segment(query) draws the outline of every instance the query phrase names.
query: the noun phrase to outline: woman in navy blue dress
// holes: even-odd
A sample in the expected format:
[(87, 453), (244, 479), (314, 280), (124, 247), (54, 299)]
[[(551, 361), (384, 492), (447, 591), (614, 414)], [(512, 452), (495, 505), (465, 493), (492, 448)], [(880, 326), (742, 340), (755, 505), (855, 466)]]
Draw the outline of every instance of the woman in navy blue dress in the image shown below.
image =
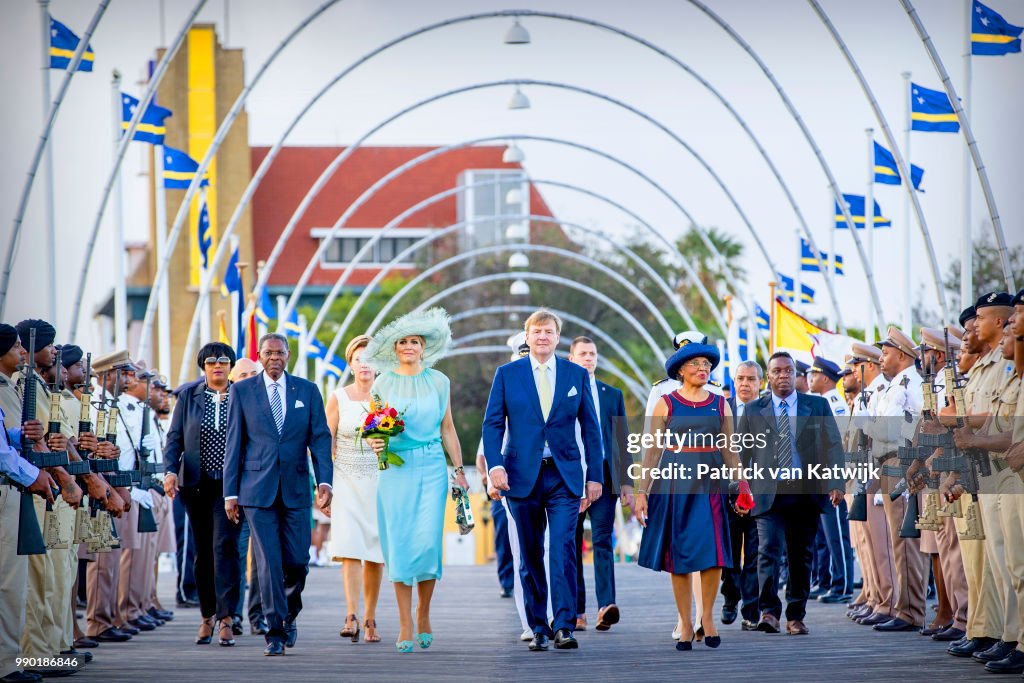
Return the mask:
[[(705, 390), (711, 371), (720, 361), (716, 346), (691, 342), (680, 347), (666, 363), (667, 377), (680, 380), (683, 386), (662, 398), (654, 410), (651, 419), (652, 434), (661, 428), (670, 434), (663, 450), (654, 445), (645, 453), (633, 511), (644, 528), (637, 564), (651, 569), (671, 572), (673, 591), (682, 628), (677, 650), (691, 650), (694, 630), (691, 614), (691, 573), (699, 572), (703, 607), (701, 622), (705, 632), (705, 643), (714, 649), (721, 641), (715, 626), (713, 608), (723, 568), (732, 567), (732, 562), (727, 513), (729, 478), (712, 478), (709, 473), (698, 474), (698, 465), (705, 464), (712, 471), (721, 471), (723, 464), (732, 469), (733, 479), (739, 478), (740, 461), (736, 452), (720, 445), (731, 442), (732, 412), (724, 398)], [(653, 478), (650, 473), (651, 468), (665, 469), (671, 465), (676, 473), (672, 478)], [(741, 481), (741, 491), (750, 493), (746, 483)]]

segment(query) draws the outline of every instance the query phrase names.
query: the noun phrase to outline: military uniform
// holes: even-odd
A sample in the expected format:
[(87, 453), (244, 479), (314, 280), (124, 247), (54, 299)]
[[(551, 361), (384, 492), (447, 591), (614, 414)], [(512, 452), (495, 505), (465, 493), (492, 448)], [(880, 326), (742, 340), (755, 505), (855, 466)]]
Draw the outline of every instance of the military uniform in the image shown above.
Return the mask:
[[(906, 514), (907, 500), (903, 496), (892, 502), (888, 494), (897, 484), (897, 479), (883, 475), (881, 489), (883, 504), (888, 522), (898, 583), (893, 617), (915, 628), (924, 624), (928, 566), (927, 557), (920, 552), (920, 539), (899, 537), (899, 532)], [(879, 393), (875, 418), (867, 428), (872, 440), (872, 453), (881, 465), (898, 466), (896, 451), (913, 433), (914, 418), (919, 417), (922, 406), (922, 379), (912, 364), (892, 377), (886, 389)], [(896, 328), (890, 326), (887, 338), (878, 344), (892, 346), (908, 356), (917, 357), (913, 342)], [(878, 630), (892, 630), (879, 623)]]

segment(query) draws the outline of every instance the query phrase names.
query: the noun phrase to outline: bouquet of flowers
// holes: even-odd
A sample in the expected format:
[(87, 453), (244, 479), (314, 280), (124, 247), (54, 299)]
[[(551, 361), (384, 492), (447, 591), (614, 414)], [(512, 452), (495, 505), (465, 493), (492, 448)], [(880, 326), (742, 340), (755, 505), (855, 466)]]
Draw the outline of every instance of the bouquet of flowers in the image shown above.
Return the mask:
[(377, 394), (372, 394), (368, 412), (363, 424), (359, 429), (356, 436), (357, 444), (361, 439), (370, 438), (380, 438), (384, 440), (385, 444), (384, 450), (378, 455), (378, 470), (386, 470), (391, 465), (400, 466), (404, 464), (404, 460), (396, 454), (387, 450), (390, 438), (399, 434), (404, 431), (405, 425), (403, 418), (404, 411), (400, 412), (385, 402)]

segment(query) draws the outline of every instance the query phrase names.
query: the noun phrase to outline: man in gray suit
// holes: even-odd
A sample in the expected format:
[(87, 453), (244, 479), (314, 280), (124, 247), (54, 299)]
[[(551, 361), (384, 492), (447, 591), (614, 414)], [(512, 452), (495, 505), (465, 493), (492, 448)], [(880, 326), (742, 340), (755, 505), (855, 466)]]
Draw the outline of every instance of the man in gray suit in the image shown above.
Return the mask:
[(243, 507), (250, 526), (260, 581), (261, 597), (269, 629), (265, 636), (267, 644), (264, 654), (268, 656), (284, 655), (284, 647), (293, 647), (297, 637), (296, 617), (301, 609), (301, 593), (308, 571), (311, 497), (309, 467), (310, 455), (317, 487), (317, 505), (323, 510), (328, 510), (332, 496), (331, 439), (321, 395), (315, 384), (285, 373), (289, 354), (287, 338), (272, 332), (259, 341), (260, 358), (265, 369), (263, 373), (234, 384), (230, 390), (227, 441), (224, 466), (225, 511), (228, 517), (237, 522), (239, 518), (239, 506)]

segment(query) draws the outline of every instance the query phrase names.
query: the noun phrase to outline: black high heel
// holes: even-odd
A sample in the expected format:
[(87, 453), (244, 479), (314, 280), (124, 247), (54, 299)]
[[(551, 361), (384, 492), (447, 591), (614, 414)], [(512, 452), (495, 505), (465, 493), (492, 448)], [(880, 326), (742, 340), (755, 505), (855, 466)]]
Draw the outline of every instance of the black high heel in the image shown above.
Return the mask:
[(706, 646), (710, 648), (718, 648), (721, 643), (721, 638), (718, 634), (714, 636), (707, 636), (704, 640)]
[(675, 645), (676, 651), (691, 651), (693, 647), (694, 636), (691, 636), (691, 639), (688, 641), (683, 641), (680, 639)]
[(695, 640), (699, 642), (703, 640), (705, 636), (705, 631), (702, 625), (696, 629), (695, 634)]

